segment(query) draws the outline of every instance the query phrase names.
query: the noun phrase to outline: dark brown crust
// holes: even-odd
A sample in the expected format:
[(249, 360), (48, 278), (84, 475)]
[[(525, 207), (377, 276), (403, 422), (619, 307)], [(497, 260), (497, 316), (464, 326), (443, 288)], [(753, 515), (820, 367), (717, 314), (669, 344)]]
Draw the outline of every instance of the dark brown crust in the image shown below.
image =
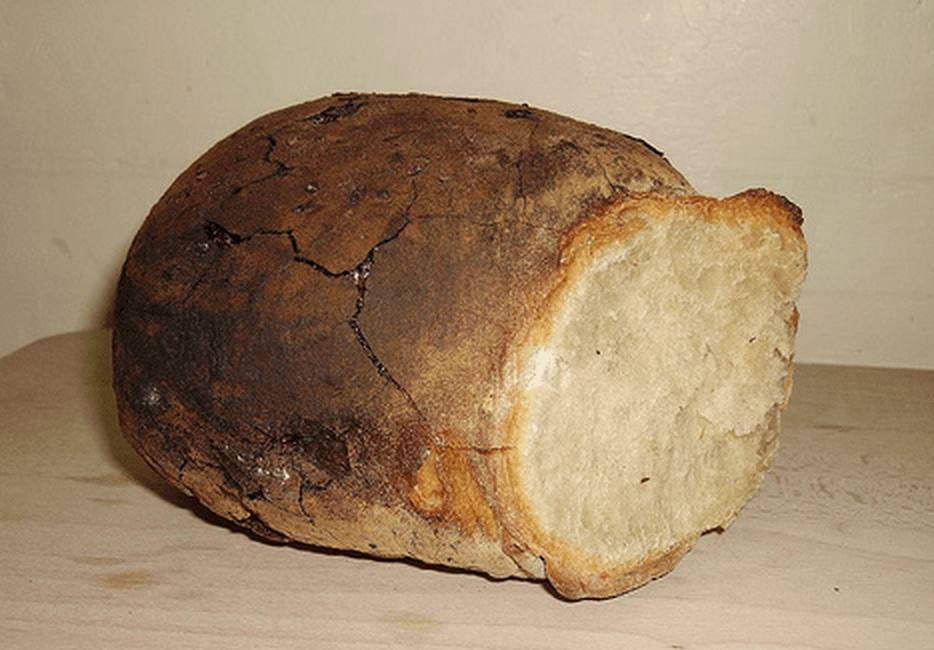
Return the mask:
[(504, 452), (504, 436), (488, 406), (499, 384), (503, 354), (552, 290), (565, 234), (611, 196), (632, 192), (687, 195), (694, 190), (657, 152), (639, 140), (533, 108), (490, 101), (430, 97), (344, 94), (313, 101), (262, 117), (218, 143), (176, 180), (152, 211), (132, 244), (119, 284), (114, 331), (114, 383), (122, 426), (129, 441), (165, 478), (218, 513), (272, 539), (288, 539), (483, 569), (497, 575), (528, 572), (510, 562), (502, 526), (490, 512), (495, 456)]

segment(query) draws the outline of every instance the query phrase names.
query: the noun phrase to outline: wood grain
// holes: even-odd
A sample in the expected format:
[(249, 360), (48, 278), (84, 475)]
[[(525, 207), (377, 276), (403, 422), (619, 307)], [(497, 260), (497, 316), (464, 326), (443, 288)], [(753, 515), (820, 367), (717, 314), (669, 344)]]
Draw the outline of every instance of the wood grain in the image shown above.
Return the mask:
[(762, 489), (727, 532), (707, 534), (671, 574), (629, 594), (608, 601), (563, 602), (537, 583), (514, 580), (496, 582), (476, 575), (261, 542), (231, 528), (161, 482), (124, 442), (117, 427), (109, 381), (109, 332), (93, 331), (46, 338), (0, 359), (0, 641), (3, 648), (345, 648), (378, 647), (469, 648), (934, 648), (934, 372), (826, 366), (799, 366), (792, 402), (784, 421), (781, 449)]

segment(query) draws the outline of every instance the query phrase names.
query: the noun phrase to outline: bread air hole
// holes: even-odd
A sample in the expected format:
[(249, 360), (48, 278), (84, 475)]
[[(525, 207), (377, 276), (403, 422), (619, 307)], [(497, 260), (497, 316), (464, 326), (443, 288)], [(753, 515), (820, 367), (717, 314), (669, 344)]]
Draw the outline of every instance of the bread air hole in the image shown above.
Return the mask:
[(621, 246), (603, 253), (570, 294), (548, 346), (535, 350), (526, 364), (525, 383), (530, 397), (528, 426), (520, 460), (525, 492), (548, 537), (595, 560), (615, 563), (633, 561), (728, 522), (759, 484), (784, 395), (793, 337), (786, 323), (792, 316), (795, 280), (780, 236), (756, 225), (728, 225), (674, 217), (646, 227)]

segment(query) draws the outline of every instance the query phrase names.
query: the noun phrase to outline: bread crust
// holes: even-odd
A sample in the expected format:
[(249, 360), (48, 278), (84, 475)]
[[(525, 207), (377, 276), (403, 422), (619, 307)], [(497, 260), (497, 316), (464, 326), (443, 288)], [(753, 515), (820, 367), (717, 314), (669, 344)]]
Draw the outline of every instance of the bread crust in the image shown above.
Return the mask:
[[(528, 106), (483, 100), (410, 95), (338, 94), (260, 117), (212, 147), (175, 181), (151, 211), (131, 246), (119, 283), (114, 326), (114, 385), (122, 430), (132, 445), (168, 481), (219, 514), (265, 537), (479, 570), (494, 576), (546, 577), (541, 536), (518, 513), (509, 466), (515, 443), (509, 430), (508, 363), (567, 276), (568, 242), (579, 242), (582, 229), (604, 237), (592, 217), (612, 202), (692, 200), (693, 188), (658, 152), (640, 140)], [(583, 576), (558, 556), (547, 558), (547, 577), (566, 597), (610, 596), (670, 569), (694, 540), (688, 540), (640, 566), (622, 568), (628, 579)]]

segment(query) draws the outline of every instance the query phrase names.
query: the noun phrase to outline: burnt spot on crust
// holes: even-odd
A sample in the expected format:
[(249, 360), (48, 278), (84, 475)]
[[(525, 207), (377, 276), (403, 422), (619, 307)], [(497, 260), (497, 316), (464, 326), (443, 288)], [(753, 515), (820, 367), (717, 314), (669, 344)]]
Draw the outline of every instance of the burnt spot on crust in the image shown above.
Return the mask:
[(322, 125), (331, 123), (354, 114), (367, 104), (364, 102), (355, 102), (352, 98), (344, 103), (330, 106), (325, 109), (306, 118), (304, 120), (316, 125)]
[[(194, 406), (209, 410), (218, 400), (212, 389), (214, 383), (228, 378), (236, 348), (233, 344), (243, 329), (242, 318), (235, 312), (229, 313), (205, 308), (191, 300), (155, 302), (132, 280), (124, 276), (118, 285), (115, 313), (115, 326), (119, 333), (120, 353), (118, 371), (135, 377), (135, 389), (128, 394), (134, 409), (151, 417), (164, 411), (170, 395), (185, 399)], [(218, 248), (231, 248), (239, 240), (237, 236), (223, 229), (218, 229), (212, 238)], [(228, 305), (236, 302), (239, 291), (234, 290), (226, 293), (223, 299)], [(199, 277), (194, 284), (204, 284)]]
[[(348, 442), (348, 436), (360, 433), (361, 424), (355, 420), (339, 421), (329, 423), (306, 418), (299, 418), (289, 425), (285, 433), (280, 439), (283, 444), (299, 448), (302, 456), (327, 475), (328, 480), (342, 480), (351, 472), (351, 466)], [(324, 482), (319, 479), (313, 482), (319, 487)]]
[(533, 119), (534, 115), (533, 111), (524, 104), (522, 108), (512, 109), (504, 111), (503, 115), (508, 119)]
[(216, 222), (208, 221), (203, 224), (205, 234), (210, 242), (214, 244), (219, 248), (226, 249), (243, 242), (244, 238), (241, 236), (228, 230)]

